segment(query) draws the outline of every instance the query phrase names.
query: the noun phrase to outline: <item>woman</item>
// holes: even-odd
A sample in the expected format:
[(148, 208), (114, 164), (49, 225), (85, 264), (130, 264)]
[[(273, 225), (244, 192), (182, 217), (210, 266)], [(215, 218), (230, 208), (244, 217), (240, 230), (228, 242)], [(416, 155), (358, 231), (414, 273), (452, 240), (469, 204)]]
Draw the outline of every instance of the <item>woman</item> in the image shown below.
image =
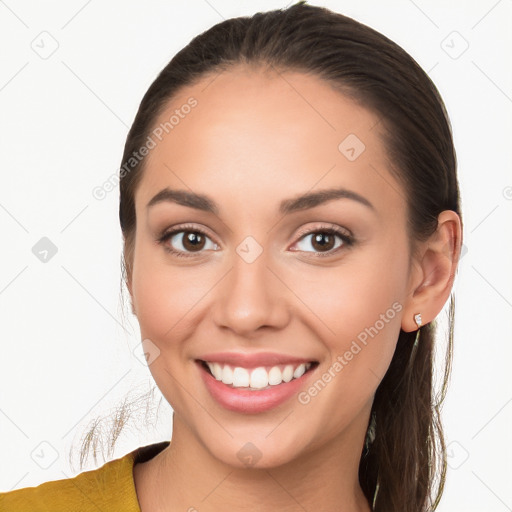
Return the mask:
[[(21, 510), (44, 503), (53, 510), (264, 510), (423, 511), (436, 509), (443, 487), (447, 456), (432, 383), (435, 319), (450, 296), (460, 254), (462, 225), (455, 155), (449, 122), (436, 87), (411, 57), (383, 35), (341, 14), (300, 2), (286, 9), (227, 20), (198, 36), (172, 59), (147, 91), (127, 138), (120, 171), (120, 220), (124, 238), (125, 276), (151, 373), (174, 411), (171, 442), (149, 445), (74, 478), (0, 495), (1, 510)], [(443, 392), (448, 378), (449, 350)]]

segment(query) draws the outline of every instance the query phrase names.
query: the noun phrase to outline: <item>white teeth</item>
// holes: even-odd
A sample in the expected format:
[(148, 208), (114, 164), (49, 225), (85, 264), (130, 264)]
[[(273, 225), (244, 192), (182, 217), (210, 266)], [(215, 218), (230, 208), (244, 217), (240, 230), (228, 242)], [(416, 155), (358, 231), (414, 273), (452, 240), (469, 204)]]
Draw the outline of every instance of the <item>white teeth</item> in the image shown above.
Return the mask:
[(222, 370), (222, 375), (221, 379), (224, 384), (233, 384), (233, 373), (232, 368), (226, 365)]
[(263, 366), (252, 370), (250, 377), (250, 387), (258, 389), (265, 388), (269, 383), (269, 375)]
[(220, 364), (215, 362), (216, 363), (211, 363), (207, 366), (209, 366), (212, 373), (216, 379), (217, 380), (222, 380), (223, 371), (221, 366)]
[(300, 364), (295, 370), (293, 373), (294, 378), (298, 378), (302, 376), (305, 372), (305, 364)]
[(249, 385), (249, 371), (244, 368), (239, 367), (235, 367), (233, 371), (233, 383), (232, 383), (234, 387), (248, 387)]
[(274, 366), (268, 371), (263, 367), (258, 367), (251, 370), (240, 367), (232, 367), (228, 365), (223, 365), (216, 362), (212, 363), (206, 362), (213, 376), (217, 380), (234, 387), (247, 387), (250, 389), (256, 390), (289, 382), (294, 378), (299, 378), (310, 368), (311, 363), (306, 364), (302, 363), (295, 367), (290, 364), (283, 367)]
[(282, 378), (284, 382), (288, 382), (292, 380), (294, 371), (294, 369), (292, 365), (287, 365), (284, 369), (284, 370), (282, 374)]
[[(284, 375), (279, 368), (280, 367), (272, 367), (269, 373), (268, 374), (268, 384), (273, 385), (277, 385), (281, 383), (284, 379)], [(252, 385), (252, 381), (251, 379), (251, 383)]]

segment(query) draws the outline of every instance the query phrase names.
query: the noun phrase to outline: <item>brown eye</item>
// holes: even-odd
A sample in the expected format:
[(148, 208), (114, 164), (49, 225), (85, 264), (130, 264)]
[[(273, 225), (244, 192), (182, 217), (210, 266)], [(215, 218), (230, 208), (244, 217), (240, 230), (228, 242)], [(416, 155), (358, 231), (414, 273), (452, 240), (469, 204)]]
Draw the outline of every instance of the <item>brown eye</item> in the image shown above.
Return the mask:
[(186, 251), (194, 251), (199, 250), (203, 248), (205, 244), (205, 237), (201, 234), (197, 232), (184, 231), (185, 235), (182, 239), (182, 244)]
[(202, 230), (196, 228), (190, 229), (183, 227), (166, 232), (158, 238), (158, 242), (164, 246), (165, 250), (177, 256), (184, 257), (191, 256), (204, 252), (203, 249), (218, 250), (218, 245), (211, 241), (210, 237), (205, 234)]
[[(329, 256), (335, 254), (344, 248), (347, 248), (353, 245), (355, 240), (351, 235), (347, 234), (336, 228), (330, 227), (328, 228), (318, 228), (302, 234), (299, 240), (296, 244), (299, 248), (294, 250), (297, 250), (307, 252), (312, 252), (314, 256)], [(308, 250), (311, 246), (312, 250)]]
[(317, 250), (322, 251), (326, 251), (330, 250), (334, 247), (335, 241), (335, 236), (327, 233), (316, 233), (312, 235), (311, 243), (313, 247)]

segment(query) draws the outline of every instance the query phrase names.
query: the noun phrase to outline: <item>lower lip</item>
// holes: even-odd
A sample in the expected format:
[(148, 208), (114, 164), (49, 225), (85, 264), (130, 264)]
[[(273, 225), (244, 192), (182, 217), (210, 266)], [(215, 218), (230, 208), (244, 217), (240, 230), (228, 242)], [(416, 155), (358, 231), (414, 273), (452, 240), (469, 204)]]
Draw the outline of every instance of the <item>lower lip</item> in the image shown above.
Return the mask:
[(234, 388), (215, 379), (204, 367), (202, 363), (198, 361), (197, 363), (200, 369), (202, 379), (213, 398), (222, 406), (227, 409), (235, 412), (244, 413), (260, 413), (276, 407), (285, 402), (301, 390), (308, 379), (314, 368), (306, 372), (299, 378), (293, 379), (287, 383), (282, 383), (263, 390), (257, 391), (240, 388)]

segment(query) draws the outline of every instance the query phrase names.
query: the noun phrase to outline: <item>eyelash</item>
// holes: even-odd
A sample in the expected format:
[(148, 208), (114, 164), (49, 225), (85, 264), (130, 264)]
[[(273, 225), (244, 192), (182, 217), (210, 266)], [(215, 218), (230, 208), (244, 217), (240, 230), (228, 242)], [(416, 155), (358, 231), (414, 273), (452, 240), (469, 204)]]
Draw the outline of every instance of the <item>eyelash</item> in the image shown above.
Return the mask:
[[(348, 234), (339, 228), (333, 226), (331, 227), (316, 227), (312, 229), (311, 228), (300, 232), (298, 235), (298, 241), (308, 235), (321, 233), (331, 235), (336, 235), (343, 241), (343, 245), (335, 249), (325, 253), (313, 253), (313, 257), (320, 257), (320, 258), (332, 256), (344, 248), (349, 248), (356, 242), (353, 236)], [(182, 251), (178, 251), (164, 244), (177, 233), (186, 232), (200, 233), (202, 235), (211, 238), (204, 230), (193, 225), (181, 225), (169, 231), (165, 231), (156, 239), (157, 243), (163, 245), (166, 251), (178, 257), (189, 258), (194, 257), (195, 253), (186, 253)], [(311, 251), (303, 251), (307, 252)]]

